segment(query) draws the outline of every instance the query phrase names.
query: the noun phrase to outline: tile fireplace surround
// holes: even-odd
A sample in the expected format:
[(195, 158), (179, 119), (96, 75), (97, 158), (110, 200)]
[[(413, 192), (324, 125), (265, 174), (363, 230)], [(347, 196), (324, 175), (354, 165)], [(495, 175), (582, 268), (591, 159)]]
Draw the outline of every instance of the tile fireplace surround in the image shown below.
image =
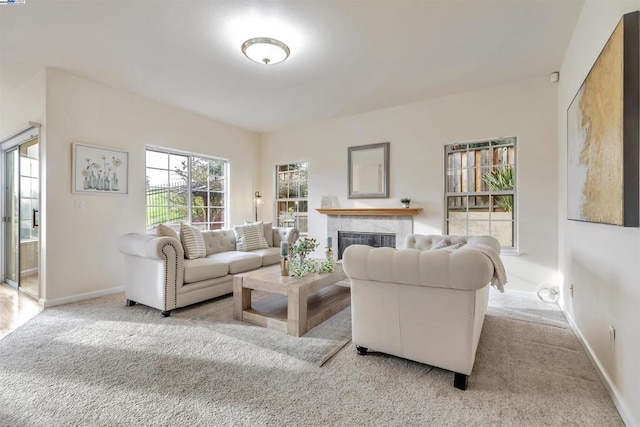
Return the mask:
[(332, 238), (332, 249), (337, 255), (338, 247), (338, 231), (349, 232), (392, 233), (396, 235), (396, 248), (403, 248), (405, 240), (408, 235), (413, 233), (413, 216), (423, 209), (318, 209), (318, 212), (328, 215), (327, 226), (327, 236)]

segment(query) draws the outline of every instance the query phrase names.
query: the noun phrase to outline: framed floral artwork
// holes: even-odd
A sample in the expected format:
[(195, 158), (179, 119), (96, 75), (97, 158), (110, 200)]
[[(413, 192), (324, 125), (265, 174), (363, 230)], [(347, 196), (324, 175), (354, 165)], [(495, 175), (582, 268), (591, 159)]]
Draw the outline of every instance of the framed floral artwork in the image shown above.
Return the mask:
[(128, 152), (78, 143), (73, 143), (72, 176), (72, 193), (117, 194), (128, 194)]

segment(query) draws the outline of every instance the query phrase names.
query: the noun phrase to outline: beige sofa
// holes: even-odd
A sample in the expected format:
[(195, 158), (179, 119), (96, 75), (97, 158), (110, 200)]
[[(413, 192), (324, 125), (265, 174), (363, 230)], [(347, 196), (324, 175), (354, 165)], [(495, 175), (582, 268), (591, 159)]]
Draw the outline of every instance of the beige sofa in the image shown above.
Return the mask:
[(279, 263), (280, 259), (280, 242), (286, 241), (292, 244), (298, 239), (299, 234), (296, 228), (273, 227), (271, 238), (265, 236), (270, 247), (246, 252), (236, 251), (236, 239), (233, 230), (202, 231), (206, 249), (206, 257), (195, 259), (185, 259), (183, 247), (178, 239), (171, 237), (158, 237), (148, 234), (131, 233), (118, 237), (118, 250), (124, 254), (125, 295), (127, 307), (139, 303), (161, 310), (163, 316), (168, 317), (172, 310), (233, 292), (233, 275), (239, 273)]
[[(488, 302), (489, 283), (493, 282), (500, 287), (507, 281), (499, 256), (500, 244), (495, 238), (487, 236), (472, 237), (411, 235), (406, 238), (405, 249), (377, 248), (361, 245), (350, 245), (343, 255), (344, 271), (351, 281), (352, 319), (352, 339), (359, 353), (364, 355), (370, 349), (454, 371), (454, 387), (464, 390), (473, 367), (478, 343)], [(447, 247), (442, 250), (429, 250), (435, 245)], [(464, 244), (459, 249), (451, 248), (455, 244)]]

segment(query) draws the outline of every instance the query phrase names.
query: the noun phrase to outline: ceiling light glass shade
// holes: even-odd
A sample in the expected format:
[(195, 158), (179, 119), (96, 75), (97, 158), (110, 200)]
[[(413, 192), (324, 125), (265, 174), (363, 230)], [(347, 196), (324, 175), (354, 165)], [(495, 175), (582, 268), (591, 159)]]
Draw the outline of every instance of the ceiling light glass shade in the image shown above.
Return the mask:
[(287, 45), (275, 39), (263, 37), (258, 38), (253, 38), (244, 42), (241, 49), (245, 56), (255, 62), (268, 65), (271, 65), (279, 63), (285, 60), (289, 56), (290, 51)]

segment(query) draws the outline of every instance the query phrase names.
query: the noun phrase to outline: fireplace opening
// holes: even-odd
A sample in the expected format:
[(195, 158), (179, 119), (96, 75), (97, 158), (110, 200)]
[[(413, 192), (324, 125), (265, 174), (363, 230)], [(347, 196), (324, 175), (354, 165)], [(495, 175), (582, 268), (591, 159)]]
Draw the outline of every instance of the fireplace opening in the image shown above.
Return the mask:
[(338, 260), (342, 259), (342, 255), (347, 247), (354, 244), (360, 244), (375, 247), (389, 247), (396, 248), (396, 234), (392, 233), (382, 233), (360, 232), (348, 232), (338, 231)]

